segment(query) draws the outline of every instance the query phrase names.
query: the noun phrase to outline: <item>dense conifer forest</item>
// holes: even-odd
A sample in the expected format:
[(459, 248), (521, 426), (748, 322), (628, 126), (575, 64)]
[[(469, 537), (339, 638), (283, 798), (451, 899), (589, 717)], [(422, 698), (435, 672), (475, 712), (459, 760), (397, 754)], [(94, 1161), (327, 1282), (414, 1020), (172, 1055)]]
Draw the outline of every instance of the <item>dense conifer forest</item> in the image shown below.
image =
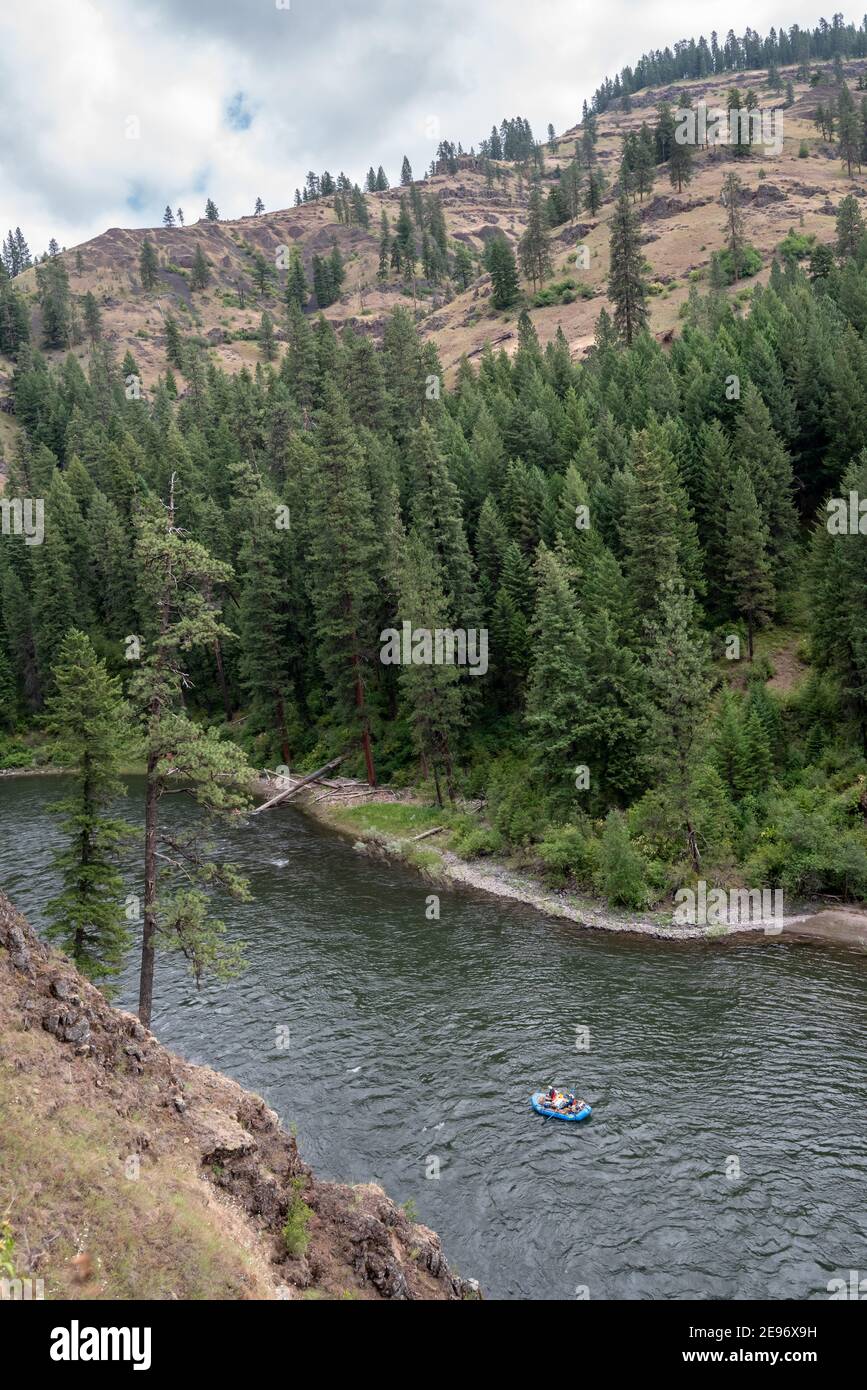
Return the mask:
[[(240, 748), (254, 765), (310, 768), (345, 750), (348, 770), (403, 784), (426, 779), (438, 795), (485, 798), (491, 828), (467, 833), (476, 852), (530, 846), (548, 866), (635, 904), (662, 896), (689, 872), (740, 864), (753, 882), (849, 896), (867, 888), (863, 790), (867, 747), (867, 667), (863, 639), (865, 539), (828, 531), (826, 497), (867, 494), (867, 352), (867, 239), (818, 274), (777, 266), (746, 317), (737, 317), (722, 292), (693, 296), (682, 336), (667, 351), (644, 332), (627, 348), (604, 313), (590, 359), (575, 366), (563, 340), (541, 351), (526, 315), (514, 360), (490, 350), (447, 391), (432, 347), (421, 347), (408, 312), (395, 312), (379, 352), (364, 338), (294, 314), (283, 360), (231, 378), (191, 360), (189, 391), (178, 401), (164, 381), (149, 399), (128, 399), (124, 381), (134, 368), (96, 344), (87, 376), (72, 359), (50, 370), (36, 349), (21, 347), (14, 377), (15, 412), (27, 435), (7, 492), (45, 498), (45, 544), (3, 544), (0, 664), (5, 738), (38, 723), (58, 686), (58, 658), (69, 629), (84, 631), (112, 674), (128, 682), (132, 638), (147, 652), (159, 638), (159, 599), (144, 581), (148, 549), (173, 497), (175, 535), (200, 549), (195, 615), (220, 610), (202, 639), (189, 638), (177, 692), (189, 717)], [(381, 635), (406, 621), (416, 628), (488, 629), (490, 667), (482, 680), (468, 667), (383, 665)], [(769, 621), (802, 630), (813, 668), (795, 699), (772, 693), (764, 660), (749, 661), (750, 640)], [(729, 682), (734, 650), (743, 679)]]

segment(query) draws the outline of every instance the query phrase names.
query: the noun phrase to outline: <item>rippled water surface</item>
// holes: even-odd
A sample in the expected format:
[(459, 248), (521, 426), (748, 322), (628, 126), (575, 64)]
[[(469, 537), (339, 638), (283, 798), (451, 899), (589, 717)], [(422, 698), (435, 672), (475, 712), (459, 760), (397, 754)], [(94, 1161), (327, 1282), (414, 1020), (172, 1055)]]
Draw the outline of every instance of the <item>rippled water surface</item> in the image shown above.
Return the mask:
[[(452, 1265), (498, 1297), (571, 1297), (584, 1285), (592, 1298), (827, 1298), (827, 1280), (852, 1268), (867, 1271), (867, 956), (834, 949), (769, 941), (682, 946), (594, 935), (488, 898), (442, 892), (440, 922), (425, 919), (426, 887), (414, 873), (368, 860), (291, 808), (276, 809), (230, 835), (231, 856), (251, 878), (255, 903), (227, 908), (229, 930), (248, 944), (247, 973), (227, 987), (195, 988), (173, 956), (158, 960), (154, 1030), (170, 1048), (229, 1073), (261, 1094), (297, 1132), (303, 1153), (321, 1175), (355, 1182), (375, 1178), (439, 1232)], [(60, 831), (46, 808), (62, 794), (59, 778), (0, 779), (0, 884), (37, 926), (56, 881), (50, 862)], [(581, 1092), (595, 1107), (590, 1122), (574, 1126), (541, 1119), (528, 1109), (529, 1092), (552, 1078)], [(119, 1003), (134, 1008), (138, 975), (131, 961)], [(126, 814), (140, 826), (141, 784), (133, 780)], [(590, 1053), (575, 1050), (578, 1027), (590, 1028)], [(170, 814), (189, 816), (189, 802), (172, 797)], [(135, 842), (129, 890), (137, 890)], [(278, 1029), (288, 1029), (289, 1047), (278, 1046)]]

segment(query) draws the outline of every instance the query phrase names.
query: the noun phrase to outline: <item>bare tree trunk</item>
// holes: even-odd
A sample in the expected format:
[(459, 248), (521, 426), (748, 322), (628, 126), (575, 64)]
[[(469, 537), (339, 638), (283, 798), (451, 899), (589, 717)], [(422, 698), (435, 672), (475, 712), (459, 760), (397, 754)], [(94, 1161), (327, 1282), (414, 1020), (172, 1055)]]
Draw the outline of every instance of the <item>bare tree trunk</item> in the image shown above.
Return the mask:
[(214, 650), (218, 679), (227, 722), (231, 722), (233, 712), (224, 670), (220, 640), (216, 639), (214, 643)]
[(145, 819), (145, 894), (139, 994), (139, 1018), (146, 1028), (150, 1026), (152, 1012), (155, 958), (157, 869), (156, 861), (158, 804), (159, 798), (156, 771), (158, 759), (156, 752), (152, 750), (148, 755)]

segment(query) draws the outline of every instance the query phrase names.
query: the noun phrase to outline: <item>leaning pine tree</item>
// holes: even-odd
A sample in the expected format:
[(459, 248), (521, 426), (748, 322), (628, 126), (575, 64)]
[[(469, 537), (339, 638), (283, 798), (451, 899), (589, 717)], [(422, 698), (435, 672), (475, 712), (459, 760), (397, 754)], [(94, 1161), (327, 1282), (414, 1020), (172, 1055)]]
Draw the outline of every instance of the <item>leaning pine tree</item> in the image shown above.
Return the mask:
[(52, 739), (51, 756), (69, 772), (70, 792), (53, 809), (65, 817), (63, 825), (69, 840), (54, 862), (62, 874), (63, 891), (48, 904), (49, 936), (59, 941), (86, 977), (102, 985), (120, 970), (129, 941), (121, 897), (124, 883), (118, 868), (119, 849), (130, 828), (123, 821), (105, 814), (110, 804), (122, 791), (118, 773), (129, 725), (129, 711), (123, 699), (119, 679), (109, 675), (104, 661), (98, 658), (88, 636), (72, 628), (61, 645), (54, 670), (55, 690), (48, 702), (46, 728)]
[(615, 207), (610, 242), (609, 295), (615, 306), (614, 320), (626, 346), (630, 347), (639, 333), (646, 325), (648, 318), (646, 299), (647, 293), (643, 267), (644, 259), (640, 243), (639, 223), (626, 194), (622, 192)]
[[(147, 767), (145, 819), (145, 890), (139, 1004), (140, 1020), (149, 1027), (153, 1003), (155, 955), (158, 944), (183, 952), (198, 983), (208, 971), (228, 979), (239, 968), (241, 948), (226, 942), (224, 924), (209, 917), (212, 893), (222, 889), (246, 901), (249, 890), (232, 865), (212, 860), (203, 834), (209, 820), (235, 821), (249, 806), (248, 790), (255, 775), (238, 748), (191, 719), (184, 708), (184, 692), (192, 685), (184, 663), (190, 652), (213, 652), (215, 643), (233, 636), (221, 621), (215, 592), (232, 579), (232, 569), (180, 531), (175, 514), (175, 475), (171, 477), (169, 503), (151, 505), (139, 516), (136, 556), (144, 605), (146, 653), (141, 668), (130, 683), (130, 695), (143, 718)], [(161, 826), (161, 800), (172, 788), (188, 790), (206, 816), (177, 829)]]

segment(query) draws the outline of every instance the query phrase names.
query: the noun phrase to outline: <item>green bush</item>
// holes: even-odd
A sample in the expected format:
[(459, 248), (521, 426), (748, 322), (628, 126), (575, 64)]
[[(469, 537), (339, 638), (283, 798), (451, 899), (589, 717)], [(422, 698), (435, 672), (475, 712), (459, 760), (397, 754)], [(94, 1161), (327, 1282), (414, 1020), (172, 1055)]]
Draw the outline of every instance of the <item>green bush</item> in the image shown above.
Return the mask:
[(294, 1193), (287, 1214), (287, 1218), (282, 1230), (282, 1236), (286, 1252), (292, 1257), (301, 1257), (306, 1253), (310, 1240), (308, 1225), (313, 1214), (312, 1210), (300, 1195), (300, 1189), (303, 1185), (303, 1179), (296, 1179), (293, 1183)]
[[(752, 246), (745, 246), (741, 252), (740, 261), (740, 279), (748, 278), (757, 274), (762, 267), (762, 258), (759, 252)], [(729, 285), (735, 283), (734, 262), (731, 251), (727, 249), (713, 254), (712, 261), (723, 283)]]
[(645, 862), (630, 840), (625, 818), (618, 811), (611, 811), (606, 819), (601, 841), (598, 886), (612, 905), (620, 905), (636, 909), (646, 906), (649, 897)]
[(542, 836), (543, 828), (550, 819), (550, 812), (540, 792), (533, 782), (527, 764), (516, 757), (503, 757), (493, 764), (487, 790), (489, 812), (494, 826), (509, 844), (523, 846), (539, 840)]
[(580, 884), (588, 886), (592, 884), (598, 868), (598, 841), (576, 825), (558, 825), (548, 827), (537, 852), (550, 878), (557, 883), (562, 883), (572, 877)]
[(483, 826), (477, 826), (471, 829), (459, 831), (453, 838), (451, 844), (452, 849), (462, 858), (469, 859), (486, 855), (492, 855), (502, 852), (504, 845), (502, 836), (497, 830)]
[(795, 896), (834, 894), (847, 899), (860, 898), (867, 894), (867, 835), (851, 813), (851, 798), (833, 796), (825, 787), (802, 787), (775, 799), (770, 809), (770, 820), (760, 834), (757, 845), (746, 866), (746, 880), (756, 887), (778, 887)]
[(0, 770), (9, 770), (29, 768), (35, 766), (35, 756), (33, 752), (22, 739), (14, 736), (5, 736), (0, 733)]
[(574, 302), (577, 297), (589, 299), (594, 297), (595, 292), (589, 285), (576, 282), (572, 277), (565, 280), (551, 283), (538, 291), (531, 298), (530, 302), (533, 307), (549, 307), (553, 305)]
[(778, 248), (783, 259), (788, 263), (801, 260), (810, 254), (816, 239), (814, 234), (806, 234), (790, 229)]
[(809, 155), (809, 147), (806, 140), (801, 140), (799, 147), (798, 157), (801, 159), (806, 159)]

